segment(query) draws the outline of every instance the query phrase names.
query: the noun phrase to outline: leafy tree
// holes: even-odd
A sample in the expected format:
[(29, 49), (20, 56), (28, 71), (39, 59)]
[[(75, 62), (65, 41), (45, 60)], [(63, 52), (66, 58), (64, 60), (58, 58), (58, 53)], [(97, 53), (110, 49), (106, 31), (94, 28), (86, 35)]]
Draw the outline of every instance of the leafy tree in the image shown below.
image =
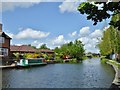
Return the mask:
[[(78, 7), (78, 11), (82, 14), (86, 14), (87, 16), (87, 20), (91, 20), (95, 23), (92, 25), (96, 25), (98, 22), (102, 22), (105, 19), (110, 18), (112, 15), (112, 18), (109, 24), (110, 24), (110, 28), (104, 32), (104, 33), (101, 43), (99, 44), (100, 52), (104, 55), (106, 55), (111, 53), (115, 53), (117, 54), (117, 58), (120, 62), (120, 1), (118, 2), (95, 2), (94, 4), (89, 2), (85, 2), (81, 3)], [(99, 9), (97, 5), (95, 4), (100, 4), (98, 5), (102, 4), (102, 6), (103, 4), (102, 9)]]
[(36, 49), (36, 46), (30, 46), (35, 49)]
[[(100, 51), (102, 55), (108, 55), (113, 53), (117, 54), (116, 55), (120, 53), (120, 38), (119, 31), (117, 30), (112, 26), (111, 26), (104, 32), (103, 37), (101, 43), (99, 45)], [(115, 19), (115, 16), (113, 16), (112, 19)], [(119, 58), (119, 56), (116, 57)]]
[(81, 41), (77, 40), (76, 39), (74, 43), (72, 42), (65, 44), (63, 44), (60, 48), (56, 47), (54, 50), (56, 53), (58, 57), (58, 55), (63, 58), (65, 56), (70, 56), (71, 58), (75, 58), (79, 61), (82, 60), (83, 54), (84, 56), (84, 50), (85, 52), (84, 47), (84, 46)]
[(44, 44), (40, 46), (40, 49), (50, 49), (45, 45), (47, 44)]
[[(120, 13), (120, 1), (118, 2), (107, 2), (109, 3), (103, 2), (96, 2), (94, 3), (96, 4), (89, 3), (91, 2), (85, 2), (81, 3), (78, 7), (78, 11), (82, 14), (87, 14), (87, 20), (90, 20), (91, 19), (94, 23), (95, 26), (97, 23), (98, 22), (104, 21), (102, 20), (105, 19), (110, 18), (110, 16), (116, 15)], [(116, 28), (117, 27), (119, 31), (120, 29), (120, 20), (118, 20), (112, 21), (111, 19), (110, 25), (112, 25)], [(94, 5), (97, 4), (103, 4), (102, 9), (102, 10), (97, 7), (99, 6)], [(113, 12), (113, 14), (109, 13), (112, 12)]]

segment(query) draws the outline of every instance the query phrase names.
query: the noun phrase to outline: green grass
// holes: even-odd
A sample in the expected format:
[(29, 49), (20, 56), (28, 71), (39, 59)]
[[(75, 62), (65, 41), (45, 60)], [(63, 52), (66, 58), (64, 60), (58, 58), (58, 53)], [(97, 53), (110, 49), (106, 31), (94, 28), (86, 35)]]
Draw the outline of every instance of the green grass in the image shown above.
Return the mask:
[(108, 59), (102, 58), (101, 61), (101, 63), (105, 63), (109, 61)]

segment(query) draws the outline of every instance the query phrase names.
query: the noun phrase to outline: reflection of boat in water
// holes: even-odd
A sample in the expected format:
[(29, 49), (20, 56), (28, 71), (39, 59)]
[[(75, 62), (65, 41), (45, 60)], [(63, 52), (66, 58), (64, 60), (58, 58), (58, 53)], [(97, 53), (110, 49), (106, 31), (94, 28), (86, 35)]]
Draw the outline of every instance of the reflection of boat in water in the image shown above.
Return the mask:
[(41, 65), (46, 65), (47, 63), (45, 59), (43, 58), (32, 58), (28, 59), (20, 59), (20, 62), (17, 63), (18, 68), (19, 66), (22, 67), (32, 66)]

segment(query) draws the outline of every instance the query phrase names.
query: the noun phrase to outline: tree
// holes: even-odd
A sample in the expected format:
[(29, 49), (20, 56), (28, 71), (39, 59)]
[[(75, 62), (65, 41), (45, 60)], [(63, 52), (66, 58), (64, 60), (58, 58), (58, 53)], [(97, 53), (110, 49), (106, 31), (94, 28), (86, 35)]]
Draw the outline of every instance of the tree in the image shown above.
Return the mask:
[(72, 58), (76, 58), (78, 62), (79, 61), (83, 59), (82, 58), (84, 54), (85, 50), (84, 51), (84, 46), (81, 41), (77, 40), (75, 40), (73, 44), (73, 42), (66, 43), (68, 44), (63, 44), (60, 48), (56, 47), (54, 50), (57, 54), (58, 55), (62, 57), (66, 56), (70, 56)]
[[(102, 22), (104, 18), (105, 19), (110, 18), (110, 16), (116, 15), (120, 13), (120, 1), (118, 2), (107, 2), (109, 3), (103, 2), (95, 2), (95, 4), (93, 4), (89, 2), (85, 2), (81, 3), (78, 7), (78, 11), (82, 14), (87, 14), (87, 20), (91, 20), (90, 19), (95, 23), (92, 25), (96, 25), (98, 21), (99, 22)], [(119, 31), (120, 29), (120, 20), (118, 19), (119, 20), (112, 21), (111, 19), (110, 24), (111, 25), (113, 25), (116, 29), (117, 27)], [(102, 10), (98, 8), (99, 7), (95, 5), (97, 4), (102, 4), (103, 6), (102, 5)], [(110, 12), (113, 12), (113, 14), (110, 14)]]
[(40, 46), (40, 49), (50, 49), (45, 45), (47, 44), (44, 44)]
[[(80, 4), (78, 7), (78, 11), (82, 14), (86, 14), (87, 16), (87, 20), (91, 20), (95, 23), (92, 25), (96, 25), (98, 22), (102, 22), (105, 19), (110, 18), (112, 15), (112, 18), (109, 24), (110, 24), (110, 26), (109, 30), (105, 31), (103, 37), (102, 41), (99, 46), (100, 48), (100, 52), (105, 55), (113, 52), (117, 54), (117, 58), (120, 62), (120, 1), (118, 2), (95, 2), (94, 4), (89, 2), (85, 2)], [(97, 5), (96, 4), (100, 5), (100, 4), (104, 5), (102, 7), (102, 9), (99, 9)]]
[[(111, 25), (104, 33), (103, 36), (102, 41), (99, 45), (100, 50), (101, 54), (106, 55), (113, 54), (113, 52), (116, 56), (116, 58), (120, 63), (119, 59), (120, 61), (120, 33), (119, 35), (120, 31), (117, 31), (119, 30), (115, 28)], [(116, 17), (116, 16), (115, 14), (112, 18), (112, 20), (115, 20), (120, 17), (120, 15)]]
[(36, 46), (30, 46), (35, 49), (36, 49)]

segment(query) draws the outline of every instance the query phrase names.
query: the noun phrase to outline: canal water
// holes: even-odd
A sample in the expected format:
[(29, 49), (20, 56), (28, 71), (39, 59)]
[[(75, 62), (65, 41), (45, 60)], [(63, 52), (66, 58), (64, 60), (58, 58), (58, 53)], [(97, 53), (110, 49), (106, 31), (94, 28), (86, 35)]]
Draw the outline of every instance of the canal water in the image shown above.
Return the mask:
[(114, 71), (112, 67), (106, 64), (103, 64), (101, 63), (99, 58), (94, 58), (92, 59), (88, 59), (83, 61), (83, 63), (77, 64), (49, 64), (45, 66), (41, 66), (28, 68), (20, 69), (3, 69), (3, 78), (2, 82), (3, 84), (3, 88), (109, 88), (114, 78)]

